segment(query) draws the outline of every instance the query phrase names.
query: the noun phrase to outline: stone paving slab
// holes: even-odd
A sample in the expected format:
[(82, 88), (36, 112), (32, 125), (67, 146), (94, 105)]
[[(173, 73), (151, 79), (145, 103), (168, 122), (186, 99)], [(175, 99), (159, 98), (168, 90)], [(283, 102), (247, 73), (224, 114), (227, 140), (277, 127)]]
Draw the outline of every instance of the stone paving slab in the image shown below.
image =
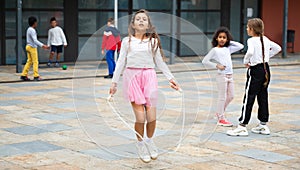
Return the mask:
[(115, 155), (112, 153), (110, 153), (100, 148), (100, 149), (87, 150), (81, 151), (83, 154), (87, 154), (101, 159), (110, 161), (113, 160), (118, 160), (122, 159), (122, 157)]
[(17, 148), (13, 146), (7, 145), (2, 145), (0, 148), (0, 156), (3, 157), (11, 156), (16, 155), (21, 155), (29, 153), (21, 149)]
[(249, 149), (244, 151), (234, 152), (234, 154), (240, 155), (248, 157), (255, 159), (261, 160), (263, 161), (270, 162), (274, 163), (280, 161), (284, 161), (292, 159), (296, 159), (293, 157), (289, 156), (280, 154), (273, 152), (264, 151), (255, 149)]
[(2, 110), (0, 110), (0, 114), (7, 114), (9, 112)]
[(77, 114), (74, 112), (69, 112), (69, 113), (53, 114), (42, 114), (34, 116), (36, 118), (43, 119), (41, 120), (57, 121), (69, 119), (77, 119)]
[[(158, 121), (155, 141), (162, 152), (158, 159), (147, 164), (142, 163), (137, 157), (134, 143), (135, 139), (135, 134), (114, 115), (105, 102), (110, 81), (101, 77), (80, 79), (79, 84), (74, 84), (72, 79), (51, 80), (42, 82), (31, 82), (1, 83), (0, 88), (5, 90), (0, 92), (0, 167), (11, 169), (138, 169), (178, 169), (182, 170), (195, 169), (299, 169), (300, 154), (300, 132), (299, 98), (300, 70), (298, 65), (272, 67), (272, 76), (269, 94), (270, 108), (270, 121), (271, 135), (261, 135), (249, 133), (249, 137), (229, 137), (225, 133), (229, 128), (216, 126), (216, 120), (213, 113), (216, 93), (213, 76), (204, 71), (182, 72), (174, 73), (175, 77), (181, 82), (187, 104), (186, 120), (193, 120), (193, 124), (185, 126), (187, 134), (178, 149), (173, 148), (163, 149), (176, 142), (180, 133), (180, 121), (175, 121), (182, 112), (181, 105), (181, 96), (169, 88), (168, 83), (163, 75), (158, 75), (161, 98), (158, 113)], [(227, 118), (235, 124), (240, 114), (245, 82), (245, 69), (236, 69), (234, 73), (235, 85), (235, 97), (226, 112)], [(70, 69), (64, 72), (54, 68), (40, 68), (43, 73), (51, 72), (47, 78), (62, 78), (73, 74)], [(126, 111), (122, 116), (133, 127), (134, 117), (132, 112), (124, 102), (117, 107)], [(199, 70), (199, 63), (192, 63), (188, 66), (179, 64), (171, 67), (177, 71), (184, 71), (188, 67)], [(257, 105), (255, 105), (249, 126), (249, 130), (257, 124)], [(193, 90), (195, 85), (199, 86), (199, 93), (195, 94)], [(1, 76), (7, 76), (12, 74), (2, 74), (3, 69), (0, 65)], [(95, 87), (90, 87), (86, 85), (92, 81)], [(83, 67), (88, 73), (92, 67)], [(235, 59), (234, 63), (238, 65), (239, 59)], [(198, 111), (197, 117), (191, 113)], [(76, 97), (75, 108), (73, 96)], [(283, 59), (275, 59), (278, 63)], [(120, 93), (115, 97), (121, 97)], [(4, 78), (2, 80), (13, 80)]]
[(43, 129), (31, 126), (19, 126), (21, 127), (9, 128), (3, 129), (9, 132), (21, 135), (34, 135), (34, 134), (36, 135), (42, 133), (44, 133), (49, 132), (45, 129)]
[(10, 144), (1, 146), (0, 150), (1, 150), (0, 155), (5, 157), (10, 156), (17, 155), (21, 155), (31, 153), (42, 152), (46, 152), (50, 151), (59, 150), (63, 148), (58, 146), (57, 146), (41, 141), (30, 141), (32, 142), (27, 142)]

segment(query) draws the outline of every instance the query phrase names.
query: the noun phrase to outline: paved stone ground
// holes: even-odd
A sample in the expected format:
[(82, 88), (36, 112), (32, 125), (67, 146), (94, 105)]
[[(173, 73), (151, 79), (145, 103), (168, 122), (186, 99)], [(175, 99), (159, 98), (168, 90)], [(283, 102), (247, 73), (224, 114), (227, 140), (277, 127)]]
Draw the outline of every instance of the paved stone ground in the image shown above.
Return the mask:
[[(74, 66), (70, 65), (68, 70), (64, 71), (58, 68), (40, 68), (41, 75), (48, 81), (34, 82), (19, 82), (13, 66), (0, 66), (0, 72), (1, 81), (0, 90), (0, 169), (10, 169), (14, 170), (23, 169), (45, 170), (60, 169), (66, 170), (87, 169), (206, 169), (300, 169), (300, 114), (300, 94), (299, 89), (300, 79), (299, 56), (293, 56), (286, 59), (275, 58), (271, 60), (272, 66), (272, 79), (269, 91), (270, 109), (270, 123), (271, 135), (259, 135), (250, 133), (248, 137), (229, 137), (225, 133), (229, 128), (216, 126), (216, 121), (213, 117), (213, 113), (216, 93), (212, 78), (214, 73), (205, 71), (196, 59), (175, 64), (170, 67), (183, 89), (183, 95), (168, 88), (168, 84), (163, 75), (158, 74), (160, 93), (159, 91), (158, 121), (155, 141), (160, 149), (160, 155), (158, 159), (147, 164), (141, 162), (135, 154), (134, 139), (134, 134), (131, 130), (134, 118), (129, 106), (121, 97), (122, 89), (115, 98), (115, 108), (120, 110), (120, 114), (115, 114), (105, 101), (110, 81), (102, 78), (106, 71), (104, 66), (99, 68), (98, 63), (87, 62)], [(241, 58), (234, 59), (235, 98), (228, 108), (226, 113), (229, 120), (237, 124), (237, 118), (240, 112), (245, 81), (245, 69), (241, 68)], [(254, 127), (258, 122), (256, 118), (257, 106), (255, 104), (251, 121), (248, 128)], [(74, 76), (79, 79), (63, 79)]]

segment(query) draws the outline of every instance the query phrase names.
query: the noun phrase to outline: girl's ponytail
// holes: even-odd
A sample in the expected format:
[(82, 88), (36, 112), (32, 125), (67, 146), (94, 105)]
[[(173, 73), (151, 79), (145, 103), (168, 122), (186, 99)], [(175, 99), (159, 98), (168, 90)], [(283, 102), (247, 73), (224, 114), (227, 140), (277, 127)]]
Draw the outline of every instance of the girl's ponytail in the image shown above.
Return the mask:
[(262, 52), (263, 64), (265, 73), (265, 77), (266, 79), (263, 85), (264, 87), (268, 87), (267, 86), (269, 82), (269, 74), (266, 67), (265, 58), (265, 51), (263, 38), (263, 34), (260, 34), (260, 39), (262, 47)]

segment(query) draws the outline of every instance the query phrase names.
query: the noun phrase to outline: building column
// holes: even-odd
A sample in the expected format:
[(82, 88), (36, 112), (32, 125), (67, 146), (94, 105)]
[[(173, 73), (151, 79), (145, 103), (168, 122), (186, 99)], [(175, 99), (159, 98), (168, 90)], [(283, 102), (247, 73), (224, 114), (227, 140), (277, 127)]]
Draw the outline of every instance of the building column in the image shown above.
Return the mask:
[(65, 47), (64, 57), (64, 61), (67, 62), (76, 62), (78, 55), (78, 1), (76, 0), (64, 0), (64, 29), (68, 43), (68, 47), (66, 49)]
[(22, 51), (23, 53), (22, 46), (22, 0), (18, 0), (17, 3), (17, 39), (16, 43), (17, 41), (16, 62), (16, 73), (21, 73), (22, 71)]
[(229, 30), (230, 28), (230, 10), (229, 10), (231, 6), (231, 0), (221, 0), (221, 26), (224, 26), (228, 28)]
[(5, 1), (3, 1), (1, 0), (0, 3), (0, 65), (6, 64), (5, 63), (5, 10), (4, 12), (5, 8)]
[(287, 37), (288, 21), (288, 0), (284, 0), (283, 19), (283, 32), (282, 36), (283, 34), (282, 41), (282, 57), (285, 58), (286, 58), (287, 54)]

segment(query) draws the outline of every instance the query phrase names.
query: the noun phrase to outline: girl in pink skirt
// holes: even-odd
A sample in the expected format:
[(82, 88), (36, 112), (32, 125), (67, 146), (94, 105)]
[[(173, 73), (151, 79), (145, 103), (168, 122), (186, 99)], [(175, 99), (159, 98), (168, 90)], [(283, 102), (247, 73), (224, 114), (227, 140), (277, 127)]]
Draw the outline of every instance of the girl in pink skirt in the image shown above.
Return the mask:
[[(110, 90), (111, 95), (115, 94), (117, 90), (117, 84), (123, 69), (123, 89), (125, 97), (130, 101), (136, 118), (135, 127), (134, 125), (135, 131), (140, 135), (137, 135), (138, 142), (136, 144), (139, 157), (145, 162), (149, 162), (158, 157), (158, 151), (152, 139), (156, 125), (156, 105), (158, 94), (158, 83), (156, 73), (154, 69), (156, 65), (163, 73), (169, 81), (172, 88), (179, 90), (178, 84), (174, 81), (174, 77), (163, 60), (163, 53), (160, 40), (155, 28), (151, 23), (149, 15), (147, 11), (142, 9), (136, 12), (133, 16), (128, 29), (129, 35), (122, 40), (120, 55), (117, 62)], [(145, 121), (146, 123), (146, 128), (147, 138), (144, 138), (144, 131)]]

